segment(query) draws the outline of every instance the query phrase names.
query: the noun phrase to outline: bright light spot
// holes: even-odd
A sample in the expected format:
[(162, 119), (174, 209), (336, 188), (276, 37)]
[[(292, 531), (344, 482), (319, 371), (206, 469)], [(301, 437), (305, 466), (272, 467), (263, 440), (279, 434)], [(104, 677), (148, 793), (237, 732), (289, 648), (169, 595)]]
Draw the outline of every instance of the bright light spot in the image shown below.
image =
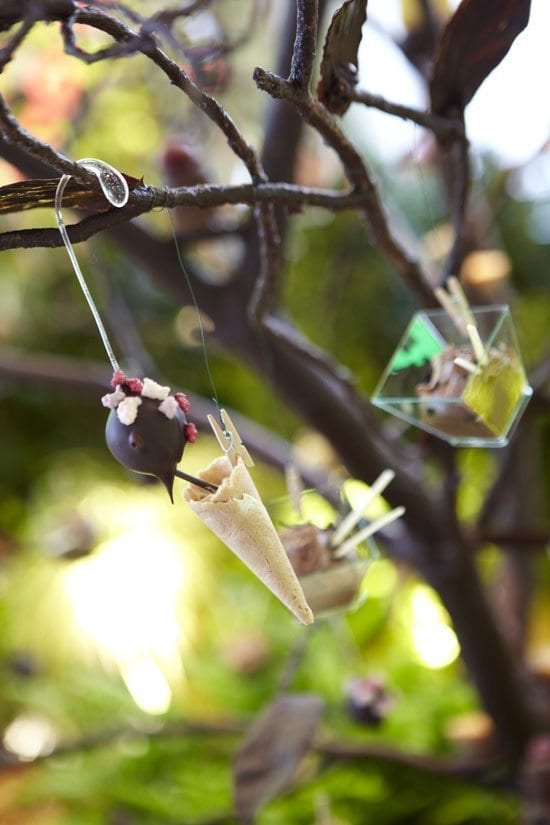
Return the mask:
[(202, 334), (207, 334), (215, 331), (215, 324), (210, 316), (193, 306), (186, 305), (181, 308), (176, 317), (175, 322), (175, 331), (178, 338), (185, 346), (192, 347), (202, 347)]
[(57, 736), (50, 722), (42, 717), (26, 714), (18, 717), (11, 722), (4, 733), (3, 744), (6, 749), (12, 753), (16, 754), (19, 759), (26, 761), (31, 761), (41, 756), (45, 756), (52, 753), (57, 743)]
[(417, 585), (414, 590), (411, 600), (412, 619), (411, 624), (411, 634), (414, 647), (419, 658), (426, 667), (437, 669), (445, 667), (453, 662), (459, 656), (460, 648), (456, 635), (448, 623), (447, 615), (433, 592), (427, 586)]
[(137, 705), (151, 713), (163, 713), (170, 704), (171, 692), (169, 684), (183, 679), (181, 656), (187, 642), (182, 627), (181, 605), (188, 598), (190, 584), (186, 577), (182, 558), (173, 542), (151, 525), (145, 508), (135, 516), (131, 529), (101, 544), (93, 556), (75, 563), (66, 573), (64, 585), (72, 606), (77, 624), (93, 643), (105, 665), (117, 667)]
[(511, 49), (502, 62), (484, 82), (466, 109), (466, 120), (468, 135), (474, 145), (497, 152), (502, 162), (519, 165), (532, 157), (547, 140), (550, 126), (550, 109), (546, 102), (539, 102), (533, 92), (550, 71), (550, 53), (547, 42), (547, 33), (550, 26), (550, 5), (547, 0), (532, 0), (528, 27), (518, 37)]
[[(534, 91), (550, 73), (550, 51), (547, 46), (547, 33), (550, 26), (550, 3), (546, 0), (532, 0), (529, 24), (518, 37), (507, 55), (483, 83), (466, 110), (467, 132), (474, 151), (492, 151), (503, 164), (519, 165), (530, 159), (547, 140), (550, 127), (550, 108), (545, 100), (539, 100)], [(423, 83), (396, 46), (367, 21), (358, 53), (360, 78), (359, 87), (393, 101), (426, 110), (429, 105)], [(367, 149), (374, 150), (387, 163), (409, 155), (425, 134), (421, 128), (391, 116), (355, 104), (344, 117), (357, 141), (363, 140)], [(403, 35), (402, 2), (388, 1), (369, 4), (369, 16), (395, 36)], [(451, 11), (457, 10), (459, 0), (448, 3)]]
[(121, 666), (121, 675), (134, 701), (144, 712), (155, 715), (165, 713), (169, 708), (172, 696), (172, 691), (165, 677), (154, 661), (150, 658), (144, 658), (127, 665)]
[(507, 186), (507, 190), (511, 196), (517, 199), (529, 201), (536, 200), (547, 201), (550, 190), (550, 154), (547, 150), (537, 155), (525, 166), (516, 170), (510, 177)]
[(478, 250), (467, 255), (463, 262), (461, 270), (461, 276), (468, 284), (477, 285), (500, 282), (506, 279), (510, 272), (511, 268), (511, 262), (508, 256), (500, 250), (496, 249), (488, 249), (484, 250)]
[[(399, 48), (378, 31), (367, 24), (363, 30), (363, 37), (358, 51), (359, 73), (359, 87), (394, 102), (425, 110), (427, 106), (426, 93), (422, 83)], [(354, 140), (363, 143), (364, 148), (375, 151), (385, 161), (397, 160), (410, 151), (422, 138), (423, 130), (414, 124), (361, 105), (351, 106), (345, 117), (345, 123), (349, 124)]]
[(362, 591), (364, 591), (367, 597), (378, 598), (384, 598), (390, 595), (396, 587), (398, 576), (396, 568), (390, 561), (383, 559), (372, 561), (368, 568), (362, 586)]
[(376, 21), (376, 24), (396, 38), (403, 37), (406, 33), (406, 28), (403, 21), (403, 5), (402, 0), (383, 0), (383, 2), (378, 2), (372, 3), (368, 11), (370, 21)]
[(74, 565), (67, 573), (66, 588), (79, 624), (96, 642), (101, 652), (117, 662), (124, 662), (135, 659), (145, 652), (162, 652), (167, 649), (177, 649), (180, 639), (180, 634), (176, 609), (182, 585), (183, 570), (180, 557), (169, 541), (155, 533), (147, 532), (129, 533), (109, 541), (100, 547), (95, 555)]

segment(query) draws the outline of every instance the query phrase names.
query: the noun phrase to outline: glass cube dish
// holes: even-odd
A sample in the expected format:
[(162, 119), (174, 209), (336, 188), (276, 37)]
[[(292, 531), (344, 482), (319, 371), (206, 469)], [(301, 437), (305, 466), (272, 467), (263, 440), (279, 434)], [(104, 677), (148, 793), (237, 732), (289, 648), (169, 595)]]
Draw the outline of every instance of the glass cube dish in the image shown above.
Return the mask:
[(361, 591), (362, 582), (372, 559), (361, 558), (353, 555), (350, 559), (344, 559), (333, 563), (330, 567), (299, 576), (299, 580), (305, 595), (306, 599), (312, 610), (316, 619), (325, 618), (331, 615), (355, 610), (363, 600), (364, 596)]
[(423, 310), (415, 314), (370, 399), (375, 406), (456, 446), (502, 447), (507, 445), (515, 427), (532, 394), (524, 369), (509, 308), (503, 305), (471, 308), (472, 313), (486, 354), (473, 372), (456, 365), (455, 357), (476, 364), (470, 339), (461, 334), (445, 310)]
[(361, 543), (358, 549), (351, 550), (342, 558), (336, 558), (330, 542), (334, 531), (331, 527), (321, 529), (310, 523), (301, 523), (286, 527), (279, 535), (302, 587), (307, 601), (311, 608), (316, 619), (322, 618), (356, 609), (364, 597), (361, 586), (366, 572), (372, 561), (380, 555), (375, 540), (371, 537)]

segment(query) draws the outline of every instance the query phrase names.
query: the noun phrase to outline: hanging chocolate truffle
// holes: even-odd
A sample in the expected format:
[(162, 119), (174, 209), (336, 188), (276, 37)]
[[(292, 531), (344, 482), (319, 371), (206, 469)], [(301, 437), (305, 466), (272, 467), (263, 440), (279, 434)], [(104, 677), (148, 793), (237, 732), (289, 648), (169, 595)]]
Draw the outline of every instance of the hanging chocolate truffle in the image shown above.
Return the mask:
[(126, 467), (136, 472), (154, 476), (164, 484), (173, 502), (172, 488), (177, 466), (182, 457), (186, 441), (193, 441), (196, 433), (194, 426), (188, 423), (185, 414), (188, 410), (187, 398), (181, 392), (171, 397), (170, 390), (147, 378), (143, 380), (128, 378), (119, 370), (114, 373), (112, 384), (116, 390), (102, 398), (103, 405), (111, 409), (106, 426), (106, 442), (113, 456)]

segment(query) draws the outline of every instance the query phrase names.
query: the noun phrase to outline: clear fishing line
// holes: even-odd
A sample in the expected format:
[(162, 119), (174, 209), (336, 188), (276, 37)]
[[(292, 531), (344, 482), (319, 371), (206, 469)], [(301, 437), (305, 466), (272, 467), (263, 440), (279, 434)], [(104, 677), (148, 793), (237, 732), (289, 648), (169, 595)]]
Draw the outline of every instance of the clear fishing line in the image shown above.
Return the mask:
[(168, 209), (168, 214), (179, 266), (185, 278), (186, 282), (196, 314), (204, 360), (205, 368), (210, 383), (213, 394), (213, 401), (216, 407), (219, 419), (225, 434), (228, 435), (221, 416), (219, 398), (211, 370), (206, 339), (206, 335), (200, 309), (195, 294), (189, 274), (185, 266), (179, 245), (171, 213)]

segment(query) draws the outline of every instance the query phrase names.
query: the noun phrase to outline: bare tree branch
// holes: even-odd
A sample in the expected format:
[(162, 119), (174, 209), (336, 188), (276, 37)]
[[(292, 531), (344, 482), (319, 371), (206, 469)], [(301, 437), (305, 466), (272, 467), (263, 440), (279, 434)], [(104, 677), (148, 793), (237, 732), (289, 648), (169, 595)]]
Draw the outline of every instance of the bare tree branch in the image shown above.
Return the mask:
[(373, 238), (382, 252), (399, 273), (416, 296), (424, 305), (431, 306), (435, 303), (431, 284), (419, 265), (396, 240), (391, 231), (376, 188), (368, 173), (360, 155), (343, 133), (333, 118), (321, 104), (302, 92), (296, 93), (292, 84), (259, 67), (254, 70), (254, 78), (259, 88), (277, 98), (281, 98), (293, 105), (307, 121), (337, 153), (344, 167), (349, 180), (355, 191), (364, 194), (366, 203), (365, 212)]
[[(277, 236), (271, 211), (275, 203), (291, 206), (313, 202), (330, 208), (361, 208), (365, 213), (375, 242), (424, 306), (434, 304), (429, 278), (408, 250), (396, 239), (385, 213), (375, 185), (359, 153), (326, 110), (309, 93), (319, 5), (313, 0), (299, 0), (293, 55), (289, 80), (257, 68), (254, 76), (258, 87), (286, 104), (310, 125), (338, 155), (353, 190), (343, 194), (268, 183), (261, 160), (221, 105), (197, 87), (183, 70), (157, 47), (149, 32), (135, 32), (101, 10), (79, 7), (62, 27), (66, 50), (87, 63), (141, 52), (221, 130), (234, 153), (244, 163), (252, 182), (248, 188), (231, 187), (168, 190), (140, 187), (132, 192), (128, 206), (116, 214), (113, 210), (86, 218), (70, 231), (77, 241), (109, 226), (120, 244), (179, 300), (187, 298), (180, 274), (166, 257), (153, 259), (160, 248), (156, 243), (146, 250), (147, 233), (120, 222), (158, 206), (170, 207), (195, 201), (195, 205), (210, 206), (230, 202), (249, 203), (257, 208), (258, 232), (251, 225), (247, 239), (247, 256), (231, 281), (221, 289), (201, 284), (201, 308), (216, 315), (218, 341), (264, 374), (268, 358), (270, 378), (278, 393), (307, 421), (329, 439), (352, 475), (370, 482), (384, 467), (393, 466), (399, 471), (387, 499), (408, 507), (404, 532), (417, 569), (439, 593), (453, 620), (465, 659), (485, 705), (493, 718), (508, 758), (518, 760), (533, 727), (514, 666), (490, 610), (474, 564), (472, 549), (461, 533), (453, 511), (453, 491), (447, 482), (434, 491), (424, 483), (423, 471), (413, 459), (414, 451), (389, 439), (374, 414), (340, 367), (305, 341), (289, 323), (274, 315), (281, 269)], [(80, 167), (23, 131), (4, 103), (0, 113), (3, 135), (35, 159), (95, 186)], [(461, 154), (454, 168), (457, 184), (452, 190), (456, 243), (459, 253), (468, 182), (465, 166), (465, 139), (460, 135)], [(115, 44), (94, 54), (83, 51), (75, 40), (73, 25), (78, 22), (93, 26), (113, 37)], [(30, 234), (3, 235), (3, 244), (60, 243), (44, 230), (30, 230)], [(246, 314), (246, 304), (256, 284), (251, 316), (261, 323), (257, 329)], [(300, 129), (294, 117), (292, 154), (298, 144)], [(273, 158), (273, 146), (266, 142), (263, 155)]]
[[(273, 203), (296, 209), (306, 205), (312, 205), (326, 208), (332, 211), (355, 210), (364, 208), (364, 196), (353, 192), (340, 194), (329, 190), (319, 190), (288, 184), (269, 184), (247, 184), (233, 187), (210, 185), (169, 190), (145, 187), (131, 193), (127, 205), (120, 209), (109, 209), (82, 219), (79, 223), (68, 227), (69, 237), (73, 243), (83, 242), (100, 232), (117, 226), (154, 209), (184, 205), (198, 206), (206, 209), (229, 204), (245, 204), (253, 206), (259, 203)], [(46, 247), (52, 248), (63, 245), (57, 229), (25, 229), (0, 233), (0, 251), (17, 248)], [(207, 235), (218, 234), (213, 228)]]
[(8, 63), (13, 59), (16, 49), (19, 47), (33, 27), (36, 21), (31, 17), (24, 19), (19, 28), (0, 51), (0, 72), (2, 72)]
[(95, 191), (99, 191), (99, 185), (95, 175), (87, 171), (80, 165), (54, 150), (51, 146), (32, 135), (20, 125), (3, 98), (0, 95), (0, 130), (5, 140), (15, 144), (24, 149), (29, 155), (63, 173), (73, 176), (76, 180), (84, 183)]
[(317, 45), (317, 25), (319, 13), (318, 0), (297, 0), (296, 6), (297, 12), (297, 19), (296, 32), (289, 81), (294, 88), (296, 94), (307, 94), (310, 86)]
[(378, 95), (362, 90), (350, 87), (347, 95), (350, 101), (363, 104), (371, 108), (375, 108), (390, 115), (411, 121), (431, 131), (436, 135), (445, 138), (456, 138), (465, 139), (463, 123), (459, 120), (451, 120), (428, 112), (424, 112), (401, 104), (394, 103)]

